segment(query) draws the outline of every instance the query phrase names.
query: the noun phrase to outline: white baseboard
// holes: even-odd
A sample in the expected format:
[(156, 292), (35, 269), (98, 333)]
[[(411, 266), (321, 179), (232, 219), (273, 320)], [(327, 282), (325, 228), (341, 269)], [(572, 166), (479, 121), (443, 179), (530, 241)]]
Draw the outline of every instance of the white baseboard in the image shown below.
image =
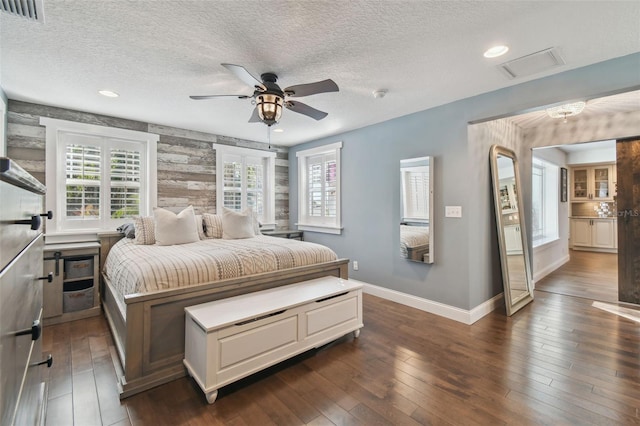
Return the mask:
[(570, 257), (567, 253), (567, 255), (548, 265), (543, 268), (535, 273), (534, 272), (533, 281), (537, 282), (566, 263), (570, 261)]
[[(502, 303), (503, 295), (502, 293), (476, 307), (471, 310), (466, 310), (452, 306), (393, 290), (363, 282), (363, 292), (421, 310), (430, 313), (469, 325), (472, 324), (497, 308)], [(351, 279), (349, 281), (358, 281)]]

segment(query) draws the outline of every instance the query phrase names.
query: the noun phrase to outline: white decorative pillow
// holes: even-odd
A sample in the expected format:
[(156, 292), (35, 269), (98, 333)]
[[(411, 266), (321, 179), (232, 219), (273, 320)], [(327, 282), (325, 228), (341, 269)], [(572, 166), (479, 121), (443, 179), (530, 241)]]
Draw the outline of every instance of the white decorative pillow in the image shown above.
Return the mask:
[(205, 233), (207, 238), (215, 238), (220, 239), (223, 235), (222, 220), (221, 216), (216, 214), (204, 213), (203, 216), (203, 220), (205, 229)]
[(134, 223), (135, 233), (134, 244), (145, 245), (152, 245), (156, 243), (155, 234), (155, 225), (154, 218), (149, 216), (144, 217), (140, 216), (134, 218)]
[(237, 239), (250, 238), (256, 235), (254, 227), (254, 216), (251, 210), (247, 209), (241, 213), (236, 212), (232, 210), (223, 207), (222, 221), (223, 239)]
[(176, 215), (176, 214), (168, 210), (160, 208), (154, 208), (155, 230), (156, 245), (174, 245), (195, 242), (199, 241), (199, 239), (193, 207), (189, 206)]
[(195, 215), (196, 227), (198, 232), (199, 240), (203, 240), (207, 238), (205, 234), (204, 226), (203, 215)]

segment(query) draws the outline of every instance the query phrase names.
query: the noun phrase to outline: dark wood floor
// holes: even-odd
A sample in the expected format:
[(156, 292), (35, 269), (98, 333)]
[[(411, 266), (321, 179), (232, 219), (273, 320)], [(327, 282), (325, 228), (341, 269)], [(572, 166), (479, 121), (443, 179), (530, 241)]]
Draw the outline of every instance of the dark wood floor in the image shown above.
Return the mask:
[(365, 294), (364, 307), (365, 326), (358, 340), (350, 336), (223, 390), (215, 404), (210, 406), (191, 379), (183, 378), (119, 402), (116, 392), (115, 375), (109, 351), (112, 342), (104, 319), (100, 317), (47, 327), (44, 331), (44, 347), (56, 357), (51, 370), (47, 425), (300, 425), (396, 425), (439, 424), (471, 425), (530, 424), (640, 424), (640, 328), (637, 323), (592, 307), (590, 300), (537, 291), (535, 301), (510, 318), (497, 310), (471, 326), (465, 325)]
[(613, 302), (618, 302), (618, 254), (570, 250), (570, 261), (551, 273), (535, 284), (537, 290), (585, 298), (598, 301)]

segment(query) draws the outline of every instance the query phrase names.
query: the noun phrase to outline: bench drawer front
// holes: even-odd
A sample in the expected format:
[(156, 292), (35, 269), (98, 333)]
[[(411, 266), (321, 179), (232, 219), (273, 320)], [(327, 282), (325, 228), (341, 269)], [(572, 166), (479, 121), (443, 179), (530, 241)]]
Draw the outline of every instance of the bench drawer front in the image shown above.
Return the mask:
[(306, 320), (307, 328), (306, 337), (311, 337), (317, 334), (332, 328), (346, 325), (350, 325), (358, 320), (358, 301), (357, 294), (353, 293), (346, 295), (347, 299), (338, 302), (334, 302), (319, 308), (307, 311), (306, 314)]
[(268, 359), (270, 353), (296, 343), (298, 332), (298, 318), (296, 314), (264, 325), (222, 338), (219, 341), (220, 361), (219, 370), (230, 368), (240, 363), (248, 363), (252, 360), (259, 357)]

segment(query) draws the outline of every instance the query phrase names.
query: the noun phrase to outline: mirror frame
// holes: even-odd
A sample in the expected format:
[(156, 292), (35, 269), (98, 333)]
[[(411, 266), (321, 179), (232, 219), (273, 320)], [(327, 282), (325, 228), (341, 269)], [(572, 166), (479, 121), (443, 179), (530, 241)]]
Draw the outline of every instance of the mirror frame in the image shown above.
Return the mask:
[[(493, 145), (490, 150), (490, 160), (492, 180), (492, 189), (494, 201), (495, 214), (500, 255), (506, 313), (510, 316), (532, 301), (534, 297), (532, 286), (532, 278), (531, 265), (527, 234), (524, 215), (521, 185), (518, 160), (514, 151), (505, 147), (497, 145)], [(509, 158), (513, 161), (515, 183), (518, 196), (516, 197), (517, 213), (522, 232), (520, 232), (522, 242), (525, 271), (526, 289), (521, 296), (512, 301), (511, 294), (511, 285), (509, 275), (508, 260), (507, 251), (501, 206), (500, 205), (499, 188), (498, 155)]]
[[(428, 264), (434, 264), (434, 239), (433, 228), (434, 206), (434, 156), (424, 156), (420, 157), (400, 159), (400, 170), (402, 174), (402, 166), (403, 162), (414, 162), (424, 160), (428, 160), (429, 169), (428, 173), (429, 179), (428, 192), (427, 196), (429, 201), (428, 213), (429, 217), (428, 221), (429, 233), (429, 250), (425, 260), (421, 261), (411, 259), (405, 257), (406, 260), (417, 263)], [(400, 187), (401, 193), (401, 207), (400, 216), (403, 217), (402, 194), (404, 190), (402, 186), (402, 176), (401, 178)]]

